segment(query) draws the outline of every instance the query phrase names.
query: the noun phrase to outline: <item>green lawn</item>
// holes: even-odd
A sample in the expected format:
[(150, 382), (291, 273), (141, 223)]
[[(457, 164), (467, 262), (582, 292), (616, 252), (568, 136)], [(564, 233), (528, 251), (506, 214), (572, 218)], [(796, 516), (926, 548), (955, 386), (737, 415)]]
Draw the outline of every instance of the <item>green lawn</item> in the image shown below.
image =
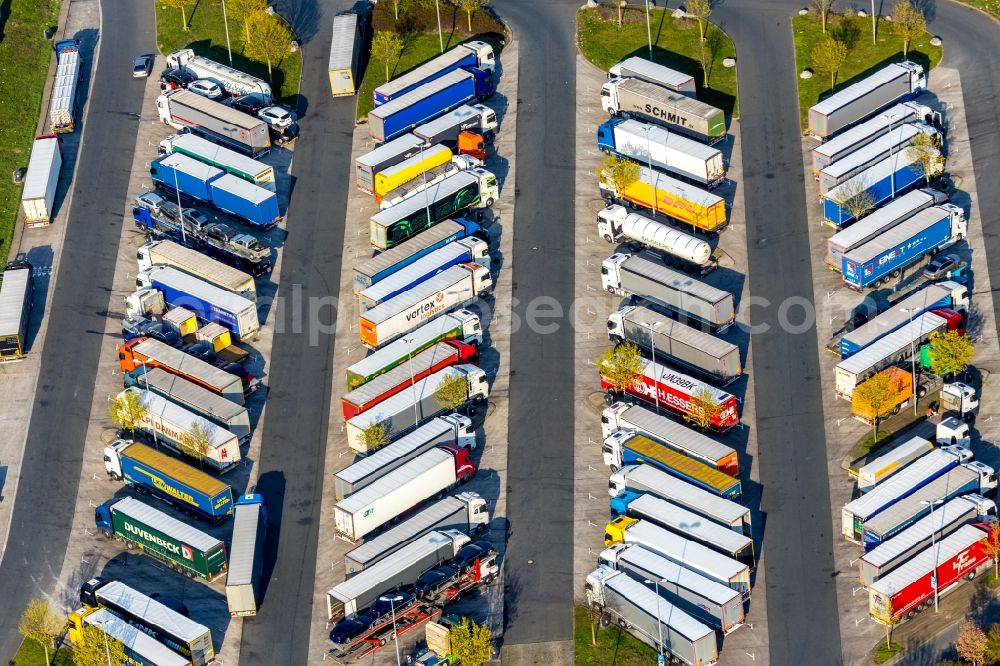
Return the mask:
[(575, 653), (575, 666), (648, 666), (656, 663), (656, 654), (654, 650), (628, 633), (615, 626), (604, 628), (597, 626), (597, 645), (592, 645), (591, 622), (591, 611), (585, 607), (578, 607), (574, 609), (575, 621), (574, 631)]
[(873, 656), (873, 660), (875, 664), (882, 664), (903, 652), (904, 652), (905, 648), (899, 644), (891, 643), (887, 646), (884, 641), (881, 641)]
[[(727, 115), (738, 116), (737, 85), (736, 68), (724, 68), (721, 62), (728, 57), (735, 57), (734, 45), (723, 32), (713, 26), (707, 31), (706, 47), (712, 55), (712, 63), (709, 68), (709, 87), (704, 86), (702, 67), (698, 58), (700, 47), (700, 33), (696, 22), (692, 20), (676, 20), (665, 10), (651, 10), (650, 17), (654, 61), (695, 77), (698, 86), (697, 99), (724, 110)], [(649, 57), (646, 25), (643, 11), (636, 9), (628, 11), (625, 24), (619, 29), (616, 20), (602, 18), (608, 10), (585, 8), (578, 13), (578, 41), (582, 54), (598, 67), (605, 70), (629, 56)]]
[[(872, 44), (870, 18), (838, 16), (832, 18), (827, 30), (848, 46), (848, 57), (837, 75), (835, 90), (842, 89), (888, 64), (903, 61), (902, 40), (893, 32), (891, 22), (880, 21), (877, 25), (877, 44)], [(823, 35), (819, 22), (811, 16), (793, 16), (793, 27), (798, 73), (809, 67), (810, 54)], [(807, 128), (808, 108), (830, 94), (830, 81), (828, 76), (816, 73), (811, 79), (797, 79), (802, 127)], [(928, 71), (940, 62), (942, 55), (942, 48), (930, 45), (931, 34), (926, 33), (923, 37), (914, 41), (906, 58), (922, 65)]]
[(1000, 0), (959, 0), (964, 3), (977, 8), (988, 13), (1000, 21)]
[(50, 60), (52, 56), (51, 43), (44, 39), (43, 27), (56, 25), (60, 6), (59, 0), (29, 0), (3, 5), (0, 16), (0, 127), (0, 258), (4, 264), (8, 255), (20, 201), (22, 186), (12, 183), (11, 175), (17, 168), (27, 168)]
[[(198, 0), (196, 4), (186, 10), (189, 24), (187, 33), (182, 30), (181, 11), (155, 2), (157, 25), (157, 42), (160, 52), (165, 55), (182, 48), (190, 47), (199, 55), (224, 64), (229, 64), (222, 4), (211, 0)], [(301, 52), (287, 54), (279, 63), (272, 63), (271, 85), (276, 97), (294, 108), (294, 97), (298, 94), (301, 70)], [(244, 56), (244, 41), (242, 26), (230, 14), (229, 19), (229, 30), (233, 61), (233, 67), (268, 81), (267, 62), (258, 62)]]
[[(11, 661), (12, 666), (45, 666), (45, 656), (43, 650), (36, 642), (29, 640), (24, 640), (21, 645), (17, 653)], [(62, 649), (53, 654), (50, 650), (49, 657), (51, 666), (74, 666), (69, 649)]]

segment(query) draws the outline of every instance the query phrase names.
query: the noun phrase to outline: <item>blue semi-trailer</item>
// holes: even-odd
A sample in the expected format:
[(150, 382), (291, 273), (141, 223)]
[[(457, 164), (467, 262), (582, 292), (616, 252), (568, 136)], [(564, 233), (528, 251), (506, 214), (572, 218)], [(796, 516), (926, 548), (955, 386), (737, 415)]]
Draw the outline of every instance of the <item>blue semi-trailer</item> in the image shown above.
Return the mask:
[(451, 71), (476, 69), (492, 72), (495, 66), (495, 54), (492, 46), (486, 42), (474, 40), (457, 46), (421, 65), (381, 85), (373, 91), (374, 106), (379, 106), (416, 88), (437, 79)]

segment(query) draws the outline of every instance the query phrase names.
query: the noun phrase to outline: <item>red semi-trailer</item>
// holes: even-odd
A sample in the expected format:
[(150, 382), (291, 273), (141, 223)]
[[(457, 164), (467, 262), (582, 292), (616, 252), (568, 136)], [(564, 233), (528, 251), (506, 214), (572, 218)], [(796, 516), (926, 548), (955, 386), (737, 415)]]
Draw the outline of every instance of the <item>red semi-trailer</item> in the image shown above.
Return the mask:
[[(664, 365), (647, 360), (643, 360), (644, 366), (632, 384), (625, 388), (626, 393), (650, 405), (654, 405), (682, 416), (694, 413), (699, 408), (695, 400), (701, 390), (707, 390), (720, 407), (720, 411), (712, 420), (712, 429), (718, 431), (725, 431), (739, 424), (738, 403), (736, 397), (722, 390), (676, 371)], [(614, 384), (607, 376), (601, 374), (601, 388), (611, 394), (618, 393)]]

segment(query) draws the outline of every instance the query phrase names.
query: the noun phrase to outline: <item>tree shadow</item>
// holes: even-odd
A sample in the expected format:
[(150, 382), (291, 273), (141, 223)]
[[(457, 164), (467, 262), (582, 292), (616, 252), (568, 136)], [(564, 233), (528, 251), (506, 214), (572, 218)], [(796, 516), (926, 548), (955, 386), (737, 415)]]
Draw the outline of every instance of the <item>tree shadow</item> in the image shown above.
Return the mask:
[(839, 21), (829, 27), (829, 34), (836, 40), (844, 44), (850, 52), (854, 49), (861, 35), (861, 30), (858, 24), (853, 21)]

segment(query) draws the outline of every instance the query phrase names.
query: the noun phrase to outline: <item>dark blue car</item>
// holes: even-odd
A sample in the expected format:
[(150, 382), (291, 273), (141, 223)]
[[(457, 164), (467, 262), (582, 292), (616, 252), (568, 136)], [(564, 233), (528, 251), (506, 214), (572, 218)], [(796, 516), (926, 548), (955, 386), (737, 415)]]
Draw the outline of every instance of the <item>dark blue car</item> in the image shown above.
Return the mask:
[(337, 645), (344, 646), (348, 645), (360, 636), (364, 634), (372, 625), (372, 619), (366, 615), (362, 614), (346, 618), (337, 623), (331, 631), (330, 636), (331, 641)]
[(374, 623), (384, 619), (390, 619), (393, 612), (398, 616), (402, 611), (410, 607), (415, 601), (415, 597), (411, 594), (404, 592), (396, 592), (390, 596), (397, 597), (402, 597), (397, 601), (391, 602), (387, 600), (379, 599), (368, 609), (367, 614), (371, 618)]

